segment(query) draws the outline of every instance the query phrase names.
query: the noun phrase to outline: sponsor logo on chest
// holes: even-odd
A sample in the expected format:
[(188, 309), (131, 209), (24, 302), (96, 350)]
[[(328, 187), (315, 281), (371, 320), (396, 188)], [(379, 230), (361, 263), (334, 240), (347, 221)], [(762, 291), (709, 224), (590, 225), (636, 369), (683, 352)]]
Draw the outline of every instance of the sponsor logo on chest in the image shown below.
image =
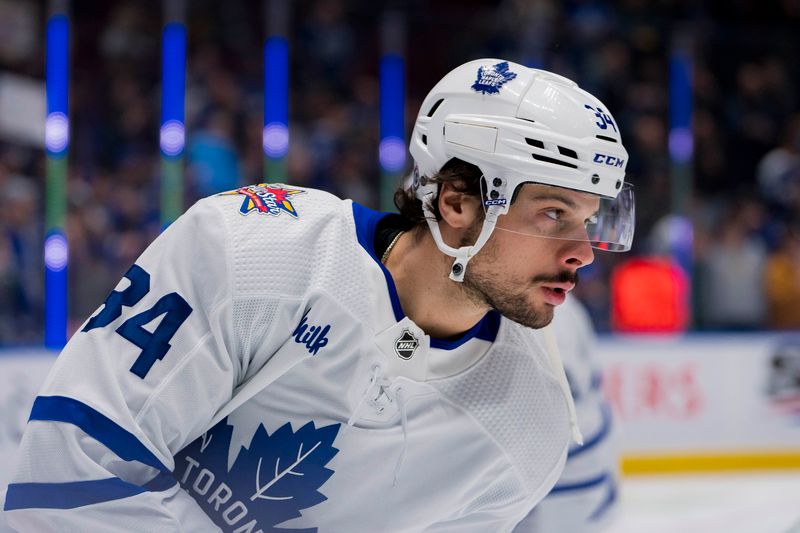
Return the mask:
[(327, 345), (329, 341), (327, 335), (331, 329), (331, 325), (309, 325), (307, 317), (311, 310), (309, 308), (303, 316), (300, 322), (292, 334), (295, 342), (304, 345), (311, 355), (316, 355), (318, 351)]

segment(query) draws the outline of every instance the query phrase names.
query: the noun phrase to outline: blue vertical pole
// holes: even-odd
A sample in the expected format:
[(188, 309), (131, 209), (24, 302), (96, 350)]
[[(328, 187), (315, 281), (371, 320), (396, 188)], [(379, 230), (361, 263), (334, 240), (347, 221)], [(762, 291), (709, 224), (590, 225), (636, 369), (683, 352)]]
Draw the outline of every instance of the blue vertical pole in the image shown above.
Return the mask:
[(405, 121), (405, 68), (403, 54), (405, 25), (403, 16), (399, 12), (390, 11), (384, 14), (382, 37), (382, 57), (380, 63), (380, 129), (379, 160), (381, 171), (380, 198), (381, 209), (387, 211), (393, 209), (393, 191), (400, 183), (406, 160)]
[(275, 182), (288, 182), (286, 159), (289, 146), (288, 114), (289, 94), (289, 51), (288, 32), (290, 8), (291, 4), (288, 0), (264, 0), (265, 29), (264, 56), (264, 111), (262, 137), (264, 181)]
[(669, 115), (669, 152), (671, 163), (671, 210), (669, 246), (672, 261), (681, 267), (690, 283), (691, 291), (690, 299), (695, 309), (700, 307), (700, 291), (696, 290), (698, 281), (694, 273), (693, 242), (693, 225), (688, 215), (693, 186), (692, 164), (694, 150), (693, 135), (691, 126), (693, 113), (691, 31), (684, 31), (677, 34), (673, 41), (670, 58)]
[(161, 225), (163, 229), (175, 220), (183, 211), (183, 157), (185, 142), (185, 129), (184, 118), (185, 96), (186, 42), (186, 28), (181, 22), (172, 21), (167, 23), (163, 30), (162, 53), (162, 83), (160, 139), (161, 161)]
[(49, 18), (46, 33), (46, 79), (47, 113), (45, 129), (45, 141), (47, 162), (46, 179), (45, 233), (44, 250), (45, 280), (45, 346), (52, 349), (61, 349), (67, 342), (67, 286), (68, 244), (66, 234), (66, 211), (67, 161), (69, 141), (68, 86), (69, 25), (68, 17), (60, 11)]
[(264, 47), (264, 106), (263, 147), (265, 159), (265, 175), (267, 181), (288, 181), (285, 160), (288, 152), (289, 142), (288, 117), (288, 41), (284, 36), (274, 35), (266, 39)]
[(689, 43), (685, 40), (677, 40), (670, 57), (670, 116), (669, 149), (671, 164), (671, 196), (672, 212), (675, 217), (673, 223), (674, 228), (671, 246), (673, 259), (690, 275), (692, 263), (692, 236), (691, 225), (687, 217), (692, 190), (693, 135), (691, 127), (693, 107), (692, 82), (691, 78), (692, 60)]

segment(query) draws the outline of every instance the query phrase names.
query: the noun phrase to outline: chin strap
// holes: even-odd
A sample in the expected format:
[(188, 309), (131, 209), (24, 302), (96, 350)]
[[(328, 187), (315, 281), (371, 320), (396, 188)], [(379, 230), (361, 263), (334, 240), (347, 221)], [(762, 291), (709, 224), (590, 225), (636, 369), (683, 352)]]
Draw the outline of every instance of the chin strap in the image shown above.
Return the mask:
[(552, 326), (549, 325), (541, 329), (543, 339), (551, 367), (558, 381), (567, 403), (573, 440), (579, 445), (583, 445), (583, 438), (578, 425), (576, 411), (573, 399), (567, 379), (554, 332)]
[(422, 203), (426, 221), (430, 229), (433, 238), (440, 251), (449, 256), (455, 259), (451, 268), (449, 278), (454, 281), (459, 282), (463, 282), (467, 266), (470, 260), (479, 252), (489, 239), (495, 227), (497, 219), (501, 213), (498, 209), (488, 208), (485, 217), (481, 231), (476, 241), (473, 245), (454, 248), (448, 245), (444, 242), (438, 222), (434, 214), (428, 206), (429, 202), (427, 196)]

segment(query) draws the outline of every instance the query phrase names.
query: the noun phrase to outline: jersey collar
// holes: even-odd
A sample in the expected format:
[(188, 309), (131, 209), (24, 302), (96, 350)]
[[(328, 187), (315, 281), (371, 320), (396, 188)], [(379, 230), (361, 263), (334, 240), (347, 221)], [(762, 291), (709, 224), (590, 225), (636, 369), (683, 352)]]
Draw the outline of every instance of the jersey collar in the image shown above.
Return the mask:
[[(352, 206), (357, 239), (360, 245), (383, 272), (395, 317), (399, 323), (406, 315), (401, 306), (395, 283), (388, 269), (382, 264), (375, 251), (375, 240), (378, 223), (384, 218), (394, 214), (372, 210), (352, 201)], [(470, 329), (456, 338), (446, 339), (430, 338), (432, 348), (451, 350), (457, 348), (473, 338), (494, 342), (500, 325), (500, 314), (492, 310)]]

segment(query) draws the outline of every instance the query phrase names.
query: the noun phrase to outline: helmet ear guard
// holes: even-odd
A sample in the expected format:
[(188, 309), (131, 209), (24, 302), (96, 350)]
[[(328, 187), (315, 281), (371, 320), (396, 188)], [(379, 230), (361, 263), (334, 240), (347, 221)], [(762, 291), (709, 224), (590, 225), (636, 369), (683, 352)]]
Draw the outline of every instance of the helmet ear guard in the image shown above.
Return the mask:
[[(628, 155), (623, 146), (615, 121), (601, 102), (566, 78), (552, 73), (497, 59), (483, 59), (466, 63), (447, 74), (430, 92), (423, 103), (411, 137), (410, 152), (416, 164), (411, 188), (416, 197), (422, 201), (426, 219), (437, 245), (442, 252), (454, 258), (450, 279), (462, 281), (469, 261), (488, 240), (500, 215), (507, 213), (515, 193), (524, 183), (539, 183), (589, 193), (613, 201), (623, 188)], [(482, 229), (474, 245), (455, 249), (443, 242), (437, 221), (427, 205), (437, 196), (437, 183), (430, 179), (453, 157), (478, 166), (482, 173), (482, 201), (486, 216)], [(629, 248), (633, 225), (632, 220), (622, 225), (631, 230), (624, 233), (626, 241), (603, 249), (622, 250)]]

